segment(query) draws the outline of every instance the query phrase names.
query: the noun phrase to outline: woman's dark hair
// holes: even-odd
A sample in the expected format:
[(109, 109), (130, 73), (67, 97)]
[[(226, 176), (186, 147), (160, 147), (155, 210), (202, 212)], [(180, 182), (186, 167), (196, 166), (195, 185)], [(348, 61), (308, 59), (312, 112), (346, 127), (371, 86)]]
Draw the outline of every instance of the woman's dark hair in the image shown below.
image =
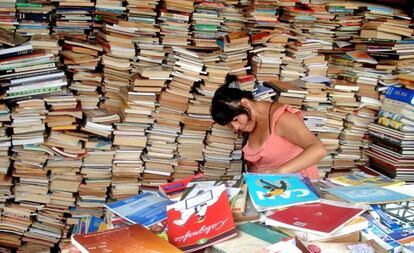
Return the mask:
[(253, 100), (253, 94), (249, 91), (241, 90), (238, 86), (238, 80), (236, 76), (232, 75), (227, 75), (225, 85), (224, 85), (217, 89), (212, 100), (212, 104), (210, 110), (212, 117), (214, 121), (221, 125), (225, 125), (232, 121), (235, 116), (242, 114), (247, 114), (250, 118), (250, 111), (246, 108), (240, 103), (241, 99), (245, 98)]

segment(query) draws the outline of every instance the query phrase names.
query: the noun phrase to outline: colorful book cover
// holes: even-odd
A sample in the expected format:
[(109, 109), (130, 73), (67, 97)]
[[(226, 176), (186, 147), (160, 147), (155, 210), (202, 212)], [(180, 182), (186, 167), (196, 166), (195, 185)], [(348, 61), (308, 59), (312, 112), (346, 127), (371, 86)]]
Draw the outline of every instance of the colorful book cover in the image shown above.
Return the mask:
[(324, 236), (326, 236), (334, 233), (346, 224), (364, 212), (365, 208), (350, 207), (346, 207), (337, 202), (322, 202), (316, 203), (302, 204), (288, 207), (285, 209), (273, 211), (273, 213), (267, 217), (266, 224), (274, 226), (279, 226), (297, 230), (299, 230)]
[(111, 253), (122, 253), (145, 252), (161, 252), (176, 253), (183, 252), (170, 244), (142, 226), (138, 224), (134, 224), (125, 227), (87, 234), (79, 235), (72, 235), (71, 242), (83, 253), (100, 253), (104, 252)]
[(248, 188), (249, 194), (255, 207), (258, 211), (263, 211), (280, 208), (302, 203), (311, 203), (320, 201), (319, 197), (312, 191), (297, 176), (288, 174), (284, 175), (258, 174), (249, 173), (245, 175)]
[(359, 203), (374, 204), (403, 201), (410, 200), (414, 199), (414, 198), (408, 195), (394, 191), (382, 187), (366, 184), (368, 185), (350, 186), (346, 186), (326, 189), (327, 192), (339, 198), (349, 202)]
[(165, 195), (171, 198), (172, 195), (173, 197), (183, 192), (189, 182), (195, 178), (203, 177), (204, 175), (201, 173), (179, 180), (163, 184), (159, 186), (159, 191)]
[(405, 184), (405, 182), (401, 180), (392, 179), (382, 175), (376, 176), (372, 176), (362, 172), (361, 173), (339, 176), (331, 178), (329, 178), (329, 181), (344, 186), (362, 185), (367, 184), (373, 184), (379, 186), (401, 185)]
[(133, 223), (140, 224), (146, 227), (150, 226), (159, 222), (166, 219), (166, 207), (174, 202), (165, 197), (156, 193), (150, 192), (144, 192), (146, 193), (139, 194), (127, 199), (114, 202), (106, 205), (109, 210), (121, 217)]
[(168, 236), (170, 243), (187, 252), (192, 252), (198, 250), (227, 239), (236, 235), (237, 233), (233, 219), (227, 196), (225, 191), (226, 187), (223, 185), (219, 185), (195, 196), (178, 202), (167, 207), (167, 214)]

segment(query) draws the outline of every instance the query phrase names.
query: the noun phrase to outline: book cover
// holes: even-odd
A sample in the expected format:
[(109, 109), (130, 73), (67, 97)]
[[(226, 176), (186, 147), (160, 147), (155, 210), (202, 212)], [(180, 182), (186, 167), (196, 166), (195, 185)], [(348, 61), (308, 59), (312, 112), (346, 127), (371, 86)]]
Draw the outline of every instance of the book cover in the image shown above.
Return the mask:
[(342, 227), (365, 211), (365, 208), (351, 207), (345, 207), (339, 202), (326, 202), (303, 204), (288, 207), (285, 209), (275, 210), (271, 215), (267, 216), (266, 224), (276, 226), (286, 227), (292, 229), (299, 230), (324, 236), (326, 236), (334, 233)]
[(410, 200), (414, 199), (414, 198), (408, 195), (394, 191), (382, 187), (366, 184), (368, 185), (350, 186), (346, 186), (326, 189), (327, 192), (349, 202), (359, 203), (374, 204), (403, 201)]
[(392, 179), (382, 175), (376, 176), (371, 176), (365, 173), (362, 172), (360, 173), (346, 175), (330, 178), (328, 180), (336, 184), (338, 184), (344, 186), (360, 185), (369, 184), (373, 184), (379, 186), (399, 185), (403, 185), (405, 182), (401, 180)]
[(71, 242), (83, 253), (99, 253), (103, 252), (112, 253), (121, 253), (144, 252), (160, 252), (177, 253), (181, 251), (142, 226), (138, 224), (133, 224), (125, 227), (87, 234), (79, 235), (73, 235), (71, 238)]
[(264, 225), (250, 222), (249, 222), (238, 225), (237, 224), (238, 232), (237, 236), (231, 239), (216, 244), (212, 247), (220, 252), (231, 253), (237, 253), (241, 252), (246, 253), (253, 253), (258, 251), (258, 250), (279, 242), (284, 239), (290, 237), (282, 233), (276, 231)]
[(188, 183), (195, 178), (203, 177), (204, 175), (201, 173), (189, 177), (164, 184), (159, 185), (159, 191), (162, 193), (166, 196), (170, 198), (178, 197), (185, 189)]
[(150, 226), (159, 222), (166, 219), (166, 207), (174, 202), (167, 198), (156, 193), (150, 192), (144, 192), (146, 193), (139, 194), (127, 199), (118, 201), (105, 205), (107, 209), (130, 222), (140, 224), (146, 227)]
[(303, 203), (319, 202), (320, 200), (318, 196), (305, 185), (297, 176), (293, 175), (252, 174), (251, 172), (246, 175), (246, 182), (248, 186), (249, 194), (255, 207), (259, 211), (264, 211), (293, 205)]
[(227, 239), (236, 235), (237, 233), (226, 193), (224, 185), (219, 185), (195, 196), (178, 202), (167, 207), (167, 214), (168, 236), (170, 243), (187, 252), (192, 252), (198, 250)]

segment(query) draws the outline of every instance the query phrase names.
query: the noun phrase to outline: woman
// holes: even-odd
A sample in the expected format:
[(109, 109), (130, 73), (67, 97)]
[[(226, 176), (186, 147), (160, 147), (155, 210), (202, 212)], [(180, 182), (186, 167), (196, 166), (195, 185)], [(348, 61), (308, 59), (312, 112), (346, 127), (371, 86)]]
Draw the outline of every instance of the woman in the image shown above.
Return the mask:
[(212, 101), (211, 112), (214, 121), (222, 125), (228, 125), (237, 131), (246, 132), (250, 135), (243, 149), (245, 159), (249, 162), (249, 171), (255, 173), (272, 173), (277, 174), (296, 173), (300, 173), (312, 179), (319, 179), (319, 173), (315, 164), (319, 161), (326, 155), (326, 151), (323, 145), (315, 135), (310, 132), (303, 122), (303, 116), (301, 111), (279, 103), (274, 103), (263, 101), (255, 101), (251, 92), (242, 90), (238, 88), (237, 78), (234, 76), (228, 76), (225, 85), (216, 90)]

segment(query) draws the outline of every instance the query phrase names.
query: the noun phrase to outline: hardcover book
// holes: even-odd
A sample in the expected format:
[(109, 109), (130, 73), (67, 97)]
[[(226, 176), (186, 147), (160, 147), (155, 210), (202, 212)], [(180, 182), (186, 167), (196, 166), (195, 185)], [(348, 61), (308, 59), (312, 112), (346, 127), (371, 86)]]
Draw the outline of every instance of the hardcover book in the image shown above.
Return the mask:
[(229, 204), (224, 185), (219, 185), (195, 196), (178, 202), (167, 207), (168, 240), (177, 247), (187, 252), (192, 252), (209, 246), (215, 243), (223, 241), (236, 235), (237, 233)]
[(248, 186), (248, 190), (254, 206), (259, 211), (265, 211), (289, 206), (302, 203), (311, 203), (320, 201), (319, 197), (312, 191), (311, 191), (301, 179), (294, 175), (288, 175), (256, 174), (248, 173), (246, 176), (246, 182)]
[(87, 234), (77, 235), (72, 235), (71, 242), (83, 253), (98, 253), (102, 252), (113, 253), (152, 252), (161, 252), (176, 253), (183, 252), (178, 249), (142, 226), (138, 224), (133, 224), (125, 227)]

